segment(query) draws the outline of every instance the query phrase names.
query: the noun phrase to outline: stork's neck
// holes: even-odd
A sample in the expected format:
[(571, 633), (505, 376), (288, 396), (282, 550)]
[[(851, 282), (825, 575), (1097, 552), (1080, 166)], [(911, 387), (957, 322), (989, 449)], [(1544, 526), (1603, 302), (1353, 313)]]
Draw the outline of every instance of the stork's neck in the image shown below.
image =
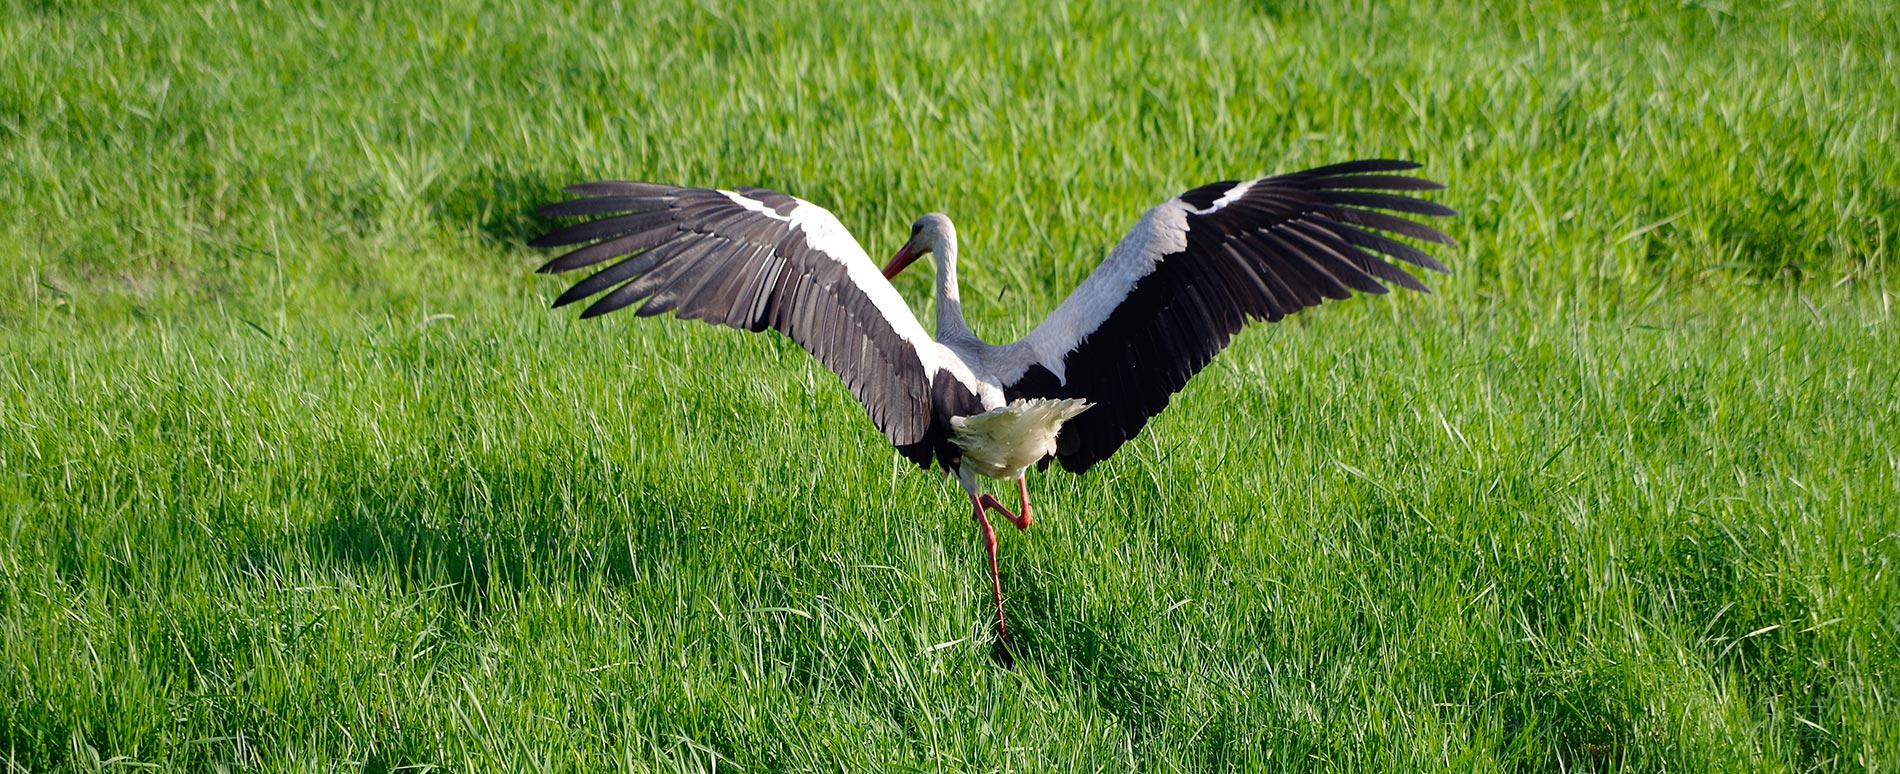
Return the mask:
[(940, 341), (974, 341), (975, 337), (965, 321), (960, 301), (957, 271), (957, 257), (958, 249), (956, 237), (951, 233), (932, 246), (936, 264), (936, 338)]

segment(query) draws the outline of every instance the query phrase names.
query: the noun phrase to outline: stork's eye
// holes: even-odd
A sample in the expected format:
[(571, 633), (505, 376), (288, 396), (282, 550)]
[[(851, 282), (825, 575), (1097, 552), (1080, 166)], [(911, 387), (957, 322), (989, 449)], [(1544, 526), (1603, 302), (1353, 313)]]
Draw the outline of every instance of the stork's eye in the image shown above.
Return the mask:
[(913, 224), (911, 231), (911, 236), (914, 237), (921, 231), (921, 222)]

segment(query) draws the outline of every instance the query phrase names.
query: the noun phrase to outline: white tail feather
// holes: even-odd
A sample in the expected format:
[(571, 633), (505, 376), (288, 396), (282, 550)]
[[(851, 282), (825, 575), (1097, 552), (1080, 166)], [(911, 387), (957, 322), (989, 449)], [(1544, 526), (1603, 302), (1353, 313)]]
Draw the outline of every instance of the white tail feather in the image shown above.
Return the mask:
[(1027, 467), (1054, 453), (1056, 438), (1063, 424), (1093, 405), (1081, 399), (1053, 399), (1035, 398), (1015, 401), (1006, 406), (977, 415), (953, 418), (951, 441), (964, 450), (963, 465), (987, 477), (1006, 480), (1020, 477)]

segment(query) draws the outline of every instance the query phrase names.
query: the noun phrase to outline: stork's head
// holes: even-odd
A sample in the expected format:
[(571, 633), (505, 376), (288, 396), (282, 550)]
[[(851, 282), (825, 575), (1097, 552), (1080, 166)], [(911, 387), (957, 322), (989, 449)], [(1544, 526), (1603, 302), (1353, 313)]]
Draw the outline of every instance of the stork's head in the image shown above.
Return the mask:
[(887, 278), (893, 278), (922, 255), (942, 250), (947, 246), (954, 247), (956, 236), (955, 229), (948, 217), (939, 213), (929, 213), (919, 218), (914, 222), (909, 239), (890, 260), (881, 272)]

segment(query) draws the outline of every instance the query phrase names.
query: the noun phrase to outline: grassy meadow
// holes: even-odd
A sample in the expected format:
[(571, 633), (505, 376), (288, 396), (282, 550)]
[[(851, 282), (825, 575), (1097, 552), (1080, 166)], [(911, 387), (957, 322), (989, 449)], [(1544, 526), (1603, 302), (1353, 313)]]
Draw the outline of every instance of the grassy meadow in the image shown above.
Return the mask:
[[(1900, 236), (1900, 8), (1888, 2), (1455, 2), (646, 3), (455, 0), (380, 9), (320, 1), (0, 2), (0, 495), (0, 771), (1691, 771), (1893, 771), (1900, 767), (1900, 339), (1893, 311)], [(955, 483), (898, 459), (837, 380), (788, 341), (676, 321), (547, 310), (567, 279), (537, 276), (533, 210), (569, 182), (602, 178), (774, 187), (831, 207), (877, 258), (894, 251), (916, 214), (940, 209), (960, 224), (965, 308), (987, 339), (1014, 339), (1050, 310), (1148, 205), (1201, 183), (1370, 156), (1417, 159), (1457, 210), (1436, 291), (1335, 302), (1241, 336), (1140, 437), (1086, 476), (1031, 474), (1037, 526), (999, 536), (1016, 668), (992, 662), (984, 550)], [(929, 272), (912, 270), (897, 284), (928, 321)]]

